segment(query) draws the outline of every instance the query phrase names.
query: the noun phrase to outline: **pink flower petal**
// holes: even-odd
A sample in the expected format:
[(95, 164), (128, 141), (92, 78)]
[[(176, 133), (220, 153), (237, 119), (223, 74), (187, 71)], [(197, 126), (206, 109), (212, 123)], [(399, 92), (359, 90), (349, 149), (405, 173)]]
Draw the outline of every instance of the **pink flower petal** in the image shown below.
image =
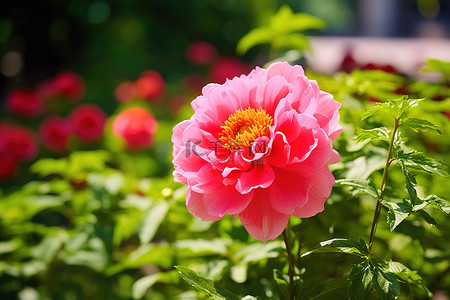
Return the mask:
[(236, 186), (237, 191), (242, 194), (247, 194), (252, 190), (258, 188), (267, 188), (273, 183), (274, 179), (274, 172), (270, 165), (263, 162), (259, 164), (254, 164), (252, 169), (248, 171), (241, 173), (237, 181)]
[(289, 215), (281, 213), (272, 208), (266, 193), (263, 189), (256, 189), (252, 200), (245, 210), (239, 214), (239, 218), (242, 223), (250, 235), (256, 239), (266, 242), (270, 239), (275, 239), (282, 233), (287, 224), (289, 219)]
[(242, 194), (237, 191), (233, 186), (227, 186), (223, 185), (216, 189), (211, 193), (203, 194), (203, 202), (206, 210), (210, 215), (222, 217), (227, 213), (231, 215), (235, 215), (241, 213), (248, 205), (252, 199), (253, 195), (253, 190), (247, 194)]
[(292, 214), (297, 206), (301, 206), (308, 201), (308, 194), (312, 184), (313, 184), (312, 179), (307, 177), (302, 176), (298, 173), (293, 171), (294, 167), (292, 166), (289, 171), (277, 168), (275, 170), (275, 179), (269, 190), (269, 198), (271, 206), (280, 213), (288, 214)]
[(189, 187), (187, 191), (186, 201), (187, 207), (190, 212), (196, 217), (201, 219), (204, 221), (215, 221), (221, 219), (221, 217), (217, 216), (210, 215), (206, 210), (203, 201), (203, 195), (192, 191)]
[(336, 182), (333, 176), (327, 167), (323, 167), (321, 172), (316, 176), (314, 178), (309, 194), (309, 198), (307, 202), (301, 207), (296, 208), (293, 214), (294, 215), (300, 218), (305, 218), (313, 216), (322, 211), (323, 211), (325, 202), (328, 198), (332, 189), (332, 185)]

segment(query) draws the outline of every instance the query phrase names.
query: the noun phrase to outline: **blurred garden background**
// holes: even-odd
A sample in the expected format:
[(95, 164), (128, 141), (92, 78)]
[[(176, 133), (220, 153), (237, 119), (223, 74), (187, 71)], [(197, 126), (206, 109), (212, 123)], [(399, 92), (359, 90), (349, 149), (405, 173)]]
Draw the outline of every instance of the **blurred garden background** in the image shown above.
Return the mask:
[[(408, 95), (413, 98), (426, 98), (416, 114), (436, 123), (443, 134), (408, 132), (409, 145), (448, 165), (450, 161), (450, 2), (443, 0), (248, 0), (189, 0), (143, 1), (69, 0), (23, 1), (2, 1), (0, 5), (0, 299), (208, 299), (206, 293), (198, 292), (182, 280), (174, 265), (188, 266), (203, 276), (219, 281), (240, 296), (250, 295), (264, 299), (284, 299), (272, 269), (284, 270), (286, 261), (280, 259), (284, 250), (282, 240), (260, 243), (249, 236), (238, 220), (227, 215), (219, 222), (203, 222), (193, 217), (185, 207), (186, 188), (172, 180), (172, 127), (192, 115), (190, 103), (208, 82), (220, 83), (277, 59), (303, 64), (309, 78), (317, 80), (321, 89), (330, 93), (342, 104), (341, 119), (344, 130), (335, 145), (343, 160), (332, 171), (336, 178), (380, 179), (387, 151), (377, 144), (355, 143), (354, 136), (363, 113), (375, 103)], [(424, 216), (413, 216), (398, 226), (398, 233), (391, 232), (387, 223), (379, 224), (378, 255), (395, 258), (419, 273), (436, 299), (450, 299), (450, 223), (447, 215), (432, 209)], [(299, 254), (332, 237), (367, 237), (375, 204), (363, 196), (339, 187), (334, 189), (323, 213), (311, 219), (291, 221), (299, 243), (296, 250)], [(345, 278), (354, 259), (337, 255), (323, 259), (303, 258), (301, 268), (304, 299), (345, 299), (348, 293), (345, 279), (332, 287), (312, 288), (314, 282), (327, 283), (330, 278)], [(434, 194), (445, 199), (450, 193), (449, 178), (420, 173), (417, 178), (419, 194)], [(431, 297), (427, 289), (406, 284), (402, 289), (402, 299), (426, 299)], [(252, 38), (249, 34), (256, 28), (274, 33), (274, 37)], [(392, 171), (392, 187), (405, 186), (399, 171)], [(305, 13), (300, 26), (286, 29), (299, 13)], [(394, 193), (406, 194), (405, 188)]]

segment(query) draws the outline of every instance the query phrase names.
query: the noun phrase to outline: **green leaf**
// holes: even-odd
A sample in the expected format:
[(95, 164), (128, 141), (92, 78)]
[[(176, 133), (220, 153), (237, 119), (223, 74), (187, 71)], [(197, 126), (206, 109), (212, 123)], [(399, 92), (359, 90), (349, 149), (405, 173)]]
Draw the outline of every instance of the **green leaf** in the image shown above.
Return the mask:
[(364, 113), (361, 119), (364, 120), (374, 115), (381, 113), (388, 113), (396, 119), (402, 119), (406, 112), (410, 109), (417, 106), (422, 99), (409, 99), (408, 96), (403, 96), (400, 98), (381, 103), (377, 103), (374, 107), (371, 108)]
[(169, 203), (163, 200), (160, 200), (153, 205), (146, 213), (143, 219), (141, 229), (139, 233), (139, 237), (140, 241), (144, 244), (148, 243), (152, 240), (156, 233), (161, 223), (164, 219), (168, 211), (169, 207)]
[(368, 251), (367, 244), (362, 239), (359, 241), (352, 240), (350, 239), (337, 238), (321, 242), (319, 247), (310, 250), (302, 254), (301, 257), (304, 257), (314, 253), (341, 253), (350, 254), (362, 257), (366, 257), (369, 253)]
[(241, 298), (224, 288), (219, 284), (211, 280), (204, 277), (200, 276), (192, 270), (186, 267), (182, 266), (174, 266), (178, 271), (183, 279), (192, 286), (197, 289), (201, 291), (205, 292), (213, 299), (225, 299), (238, 300)]
[(402, 280), (409, 283), (412, 287), (421, 291), (425, 292), (430, 299), (432, 295), (432, 294), (430, 290), (428, 289), (423, 281), (422, 277), (416, 272), (418, 271), (413, 271), (408, 268), (402, 264), (398, 262), (390, 261), (388, 265), (388, 267), (387, 271), (394, 273), (398, 279)]
[(362, 192), (373, 197), (377, 199), (378, 197), (378, 191), (374, 183), (369, 179), (365, 180), (361, 179), (341, 179), (336, 181), (335, 185), (338, 186), (348, 186), (352, 188), (354, 190)]
[(369, 260), (365, 260), (365, 261), (353, 267), (347, 278), (349, 283), (348, 288), (348, 295), (349, 299), (354, 300), (366, 299), (372, 291), (374, 286), (373, 277), (374, 279), (374, 271), (372, 266), (369, 262)]
[(317, 299), (330, 299), (333, 297), (336, 299), (341, 299), (346, 293), (348, 283), (346, 278), (339, 278), (337, 279), (332, 279), (319, 282), (315, 281), (308, 284), (302, 285), (298, 295), (302, 295), (300, 299), (306, 299), (310, 300)]
[(274, 269), (273, 272), (273, 277), (276, 284), (278, 290), (279, 290), (281, 298), (284, 299), (289, 299), (289, 277), (285, 274), (280, 271), (281, 270)]
[(428, 206), (436, 208), (447, 214), (450, 212), (450, 205), (449, 201), (435, 195), (431, 195), (429, 196), (423, 200), (421, 200), (413, 207), (413, 211), (416, 211), (421, 210)]
[(399, 150), (396, 155), (398, 160), (402, 162), (406, 165), (418, 168), (430, 174), (438, 174), (442, 176), (448, 176), (449, 172), (448, 171), (448, 167), (442, 163), (436, 160), (431, 158), (424, 155), (424, 153), (413, 150), (409, 152), (405, 152), (401, 150)]
[(147, 290), (157, 282), (160, 276), (160, 273), (157, 273), (149, 275), (143, 277), (139, 279), (133, 284), (132, 289), (132, 293), (133, 299), (142, 299), (145, 295)]
[(438, 126), (426, 120), (418, 118), (408, 118), (406, 121), (401, 124), (407, 126), (417, 132), (420, 130), (425, 131), (432, 131), (438, 134), (442, 134)]
[(261, 28), (262, 27), (253, 29), (241, 38), (238, 43), (237, 46), (236, 50), (239, 55), (243, 55), (256, 45), (265, 44), (270, 42), (273, 35), (272, 30), (269, 28), (265, 27)]
[(375, 289), (382, 300), (393, 300), (397, 298), (400, 294), (400, 285), (395, 277), (394, 273), (380, 269), (376, 266), (374, 276), (374, 285)]
[(406, 167), (404, 162), (401, 159), (399, 162), (404, 175), (406, 186), (412, 205), (414, 205), (418, 201), (417, 192), (415, 188), (417, 185), (416, 179), (415, 178), (415, 174), (411, 173)]
[(416, 212), (421, 216), (421, 217), (425, 219), (425, 221), (431, 225), (436, 226), (437, 224), (436, 220), (430, 216), (427, 212), (423, 210), (420, 210)]
[(376, 128), (365, 130), (367, 129), (363, 129), (357, 128), (356, 133), (356, 137), (355, 139), (357, 143), (359, 143), (366, 140), (373, 141), (377, 140), (381, 140), (385, 141), (389, 143), (390, 141), (390, 136), (389, 138), (390, 131), (385, 127), (379, 127), (381, 128)]
[(388, 208), (387, 219), (387, 221), (389, 225), (390, 231), (393, 231), (405, 218), (409, 216), (412, 211), (412, 207), (409, 205), (401, 203), (395, 203), (386, 201), (382, 201), (381, 204), (386, 207)]

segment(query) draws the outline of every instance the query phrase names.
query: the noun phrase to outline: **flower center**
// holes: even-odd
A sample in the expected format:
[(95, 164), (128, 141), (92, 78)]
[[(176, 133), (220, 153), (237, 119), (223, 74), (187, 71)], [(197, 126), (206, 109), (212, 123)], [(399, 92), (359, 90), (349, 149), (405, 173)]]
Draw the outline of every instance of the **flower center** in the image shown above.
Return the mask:
[(260, 108), (256, 110), (250, 107), (244, 110), (240, 109), (235, 112), (236, 113), (231, 114), (221, 127), (222, 131), (219, 135), (224, 148), (228, 149), (233, 152), (243, 148), (248, 148), (258, 138), (262, 136), (269, 136), (269, 129), (272, 123), (273, 119), (264, 109)]

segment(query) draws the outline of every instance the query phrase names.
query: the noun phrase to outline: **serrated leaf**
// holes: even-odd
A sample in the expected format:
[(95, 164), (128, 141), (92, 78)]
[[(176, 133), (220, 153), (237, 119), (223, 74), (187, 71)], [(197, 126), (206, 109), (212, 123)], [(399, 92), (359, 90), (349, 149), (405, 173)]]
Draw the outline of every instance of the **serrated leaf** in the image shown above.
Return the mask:
[(133, 284), (132, 289), (132, 293), (133, 299), (142, 299), (145, 295), (146, 291), (157, 282), (161, 274), (158, 273), (145, 276), (139, 279)]
[(369, 296), (373, 289), (374, 285), (373, 279), (374, 275), (374, 271), (372, 266), (369, 262), (369, 260), (365, 260), (365, 261), (353, 267), (347, 278), (349, 283), (348, 288), (348, 295), (349, 299), (354, 300), (366, 299)]
[(394, 273), (387, 271), (382, 270), (379, 268), (375, 268), (374, 277), (374, 287), (378, 294), (382, 300), (393, 300), (397, 298), (400, 294), (400, 285), (395, 277)]
[(408, 268), (402, 264), (398, 262), (390, 261), (388, 265), (388, 267), (387, 271), (394, 273), (396, 277), (407, 282), (412, 286), (415, 288), (420, 290), (426, 293), (428, 297), (432, 298), (432, 294), (430, 291), (425, 285), (422, 278), (417, 272), (418, 271), (413, 271)]
[(366, 180), (360, 179), (341, 179), (336, 181), (336, 186), (348, 186), (355, 190), (362, 192), (375, 198), (378, 198), (378, 191), (375, 185), (370, 179)]
[(409, 109), (417, 106), (422, 99), (409, 99), (408, 96), (403, 96), (400, 98), (381, 103), (378, 103), (373, 107), (366, 111), (363, 115), (361, 119), (364, 120), (373, 115), (381, 113), (388, 113), (396, 119), (401, 119)]
[(386, 207), (388, 208), (387, 219), (387, 221), (389, 225), (390, 231), (393, 231), (405, 218), (409, 216), (412, 211), (412, 207), (406, 204), (401, 203), (397, 203), (385, 201), (382, 201), (381, 204)]
[(438, 126), (426, 120), (418, 118), (409, 118), (401, 124), (407, 126), (417, 132), (418, 130), (427, 131), (432, 131), (438, 134), (442, 134)]
[(398, 160), (403, 162), (406, 165), (414, 167), (419, 168), (424, 171), (431, 174), (435, 173), (444, 176), (448, 176), (448, 167), (440, 162), (432, 158), (425, 156), (424, 153), (413, 150), (409, 152), (405, 152), (401, 150), (399, 150), (396, 155)]
[(224, 288), (219, 284), (209, 279), (199, 275), (195, 272), (187, 267), (181, 266), (175, 266), (182, 278), (184, 280), (192, 286), (197, 289), (201, 291), (205, 292), (213, 299), (239, 300), (241, 298), (236, 295), (228, 290)]
[(359, 143), (366, 140), (372, 141), (377, 140), (381, 140), (385, 141), (389, 143), (390, 142), (389, 131), (386, 127), (379, 127), (381, 128), (366, 129), (368, 130), (364, 129), (357, 128), (356, 133), (356, 137), (355, 139), (357, 143)]
[(404, 175), (406, 186), (412, 205), (414, 206), (417, 201), (418, 201), (417, 192), (415, 188), (417, 185), (417, 183), (415, 178), (415, 174), (411, 173), (406, 167), (403, 161), (401, 159), (399, 162)]
[(425, 219), (425, 221), (431, 225), (436, 226), (437, 224), (436, 220), (429, 215), (426, 211), (422, 210), (418, 210), (417, 212), (421, 217)]
[(420, 201), (413, 207), (413, 211), (417, 211), (429, 206), (436, 208), (447, 214), (450, 212), (450, 205), (449, 201), (435, 195), (431, 195), (426, 198), (425, 199)]
[(357, 241), (349, 239), (336, 238), (330, 240), (324, 241), (320, 243), (320, 246), (310, 250), (302, 254), (301, 257), (304, 257), (314, 253), (341, 253), (350, 254), (362, 257), (368, 256), (368, 249), (366, 244), (363, 240)]

